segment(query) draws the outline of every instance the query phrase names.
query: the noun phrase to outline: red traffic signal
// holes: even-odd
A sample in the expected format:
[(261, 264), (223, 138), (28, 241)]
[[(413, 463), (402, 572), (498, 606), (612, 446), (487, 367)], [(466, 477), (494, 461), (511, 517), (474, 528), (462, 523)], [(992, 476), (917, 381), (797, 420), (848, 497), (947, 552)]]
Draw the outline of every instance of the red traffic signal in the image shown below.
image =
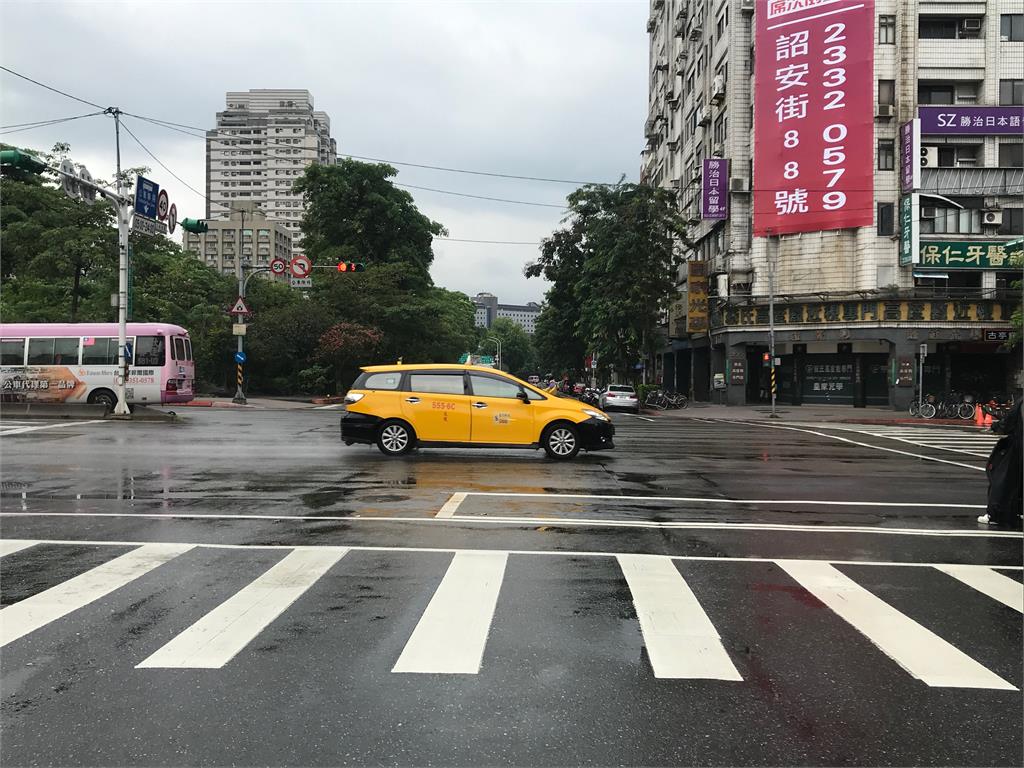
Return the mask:
[(361, 263), (343, 262), (339, 262), (337, 265), (337, 271), (342, 272), (357, 272), (364, 271), (365, 266)]
[(762, 355), (763, 362), (768, 363), (770, 360), (770, 353), (766, 352)]

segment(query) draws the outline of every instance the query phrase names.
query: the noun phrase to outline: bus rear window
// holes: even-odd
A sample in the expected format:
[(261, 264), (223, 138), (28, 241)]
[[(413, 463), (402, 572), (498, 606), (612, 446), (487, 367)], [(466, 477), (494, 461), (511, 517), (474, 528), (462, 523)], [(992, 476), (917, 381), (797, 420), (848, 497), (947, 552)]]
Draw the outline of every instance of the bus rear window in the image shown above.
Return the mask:
[(4, 339), (0, 341), (0, 365), (9, 366), (20, 366), (25, 364), (25, 358), (24, 339)]
[(165, 365), (166, 353), (165, 340), (163, 336), (137, 336), (134, 352), (134, 365), (140, 367), (160, 367)]
[(184, 341), (182, 337), (173, 337), (173, 359), (177, 361), (184, 361), (188, 358), (186, 358)]

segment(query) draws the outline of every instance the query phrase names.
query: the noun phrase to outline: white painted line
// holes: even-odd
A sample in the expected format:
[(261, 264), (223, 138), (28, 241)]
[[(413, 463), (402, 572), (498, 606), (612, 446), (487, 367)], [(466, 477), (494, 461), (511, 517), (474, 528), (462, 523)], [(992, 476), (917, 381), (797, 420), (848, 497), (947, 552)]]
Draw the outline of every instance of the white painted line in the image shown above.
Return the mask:
[(655, 678), (682, 679), (708, 679), (742, 681), (741, 676), (732, 662), (708, 616), (670, 558), (656, 555), (620, 555), (617, 559), (630, 589)]
[(976, 688), (1017, 691), (1016, 687), (1001, 678), (923, 626), (897, 610), (829, 564), (779, 559), (778, 565), (802, 586), (857, 630), (914, 677), (933, 687)]
[(24, 427), (2, 431), (4, 436), (21, 434), (49, 429), (87, 425), (91, 424), (106, 423), (102, 420), (88, 420), (90, 421), (69, 422), (65, 422), (54, 424), (49, 424), (36, 426)]
[(711, 522), (677, 522), (581, 518), (454, 515), (450, 518), (404, 517), (291, 516), (177, 513), (0, 513), (0, 517), (123, 517), (147, 519), (175, 519), (264, 520), (277, 521), (286, 520), (319, 522), (330, 521), (381, 523), (500, 525), (534, 526), (545, 525), (626, 528), (728, 530), (750, 530), (823, 533), (857, 533), (945, 537), (994, 538), (1024, 538), (1024, 534), (1013, 531), (994, 530), (990, 528), (968, 529), (897, 528), (825, 524), (817, 525)]
[(341, 409), (347, 406), (343, 403), (333, 404), (319, 406), (315, 406), (313, 409), (318, 410), (334, 410)]
[(27, 540), (0, 540), (0, 557), (14, 553), (33, 546), (40, 542)]
[(347, 553), (345, 549), (321, 550), (297, 548), (267, 571), (137, 665), (137, 668), (222, 668)]
[(466, 497), (466, 493), (462, 492), (458, 492), (451, 495), (450, 497), (437, 513), (435, 518), (451, 518), (457, 510)]
[[(423, 547), (336, 545), (311, 545), (302, 547), (307, 550), (418, 553), (434, 553), (449, 554), (456, 553), (554, 556), (559, 557), (616, 557), (637, 552), (629, 552), (573, 550), (526, 550), (516, 549), (508, 550)], [(938, 568), (949, 563), (894, 561), (853, 560), (823, 560), (811, 558), (806, 562), (826, 562), (838, 565), (852, 565)], [(207, 549), (244, 551), (249, 550), (291, 551), (297, 548), (293, 545), (273, 544), (230, 544), (190, 543), (182, 546)], [(37, 540), (36, 544), (61, 545), (117, 546), (143, 546), (153, 543), (140, 541), (63, 539)], [(667, 555), (674, 560), (705, 562), (756, 562), (775, 563), (777, 558), (755, 557)], [(1024, 565), (991, 564), (983, 566), (1000, 570), (1019, 571), (1024, 570)]]
[(507, 562), (507, 553), (479, 553), (457, 552), (441, 582), (391, 672), (403, 673), (478, 674)]
[(649, 422), (653, 422), (656, 420), (651, 418), (638, 415), (636, 415), (636, 418)]
[(888, 502), (787, 499), (778, 500), (689, 497), (668, 497), (628, 495), (575, 494), (522, 492), (491, 492), (469, 491), (466, 496), (519, 497), (549, 499), (555, 501), (566, 499), (590, 499), (640, 501), (653, 503), (668, 502), (690, 502), (716, 504), (734, 504), (777, 505), (782, 504), (863, 507), (900, 507), (975, 509), (986, 508), (985, 504), (959, 504), (920, 502)]
[(68, 580), (0, 610), (0, 648), (9, 643), (101, 598), (193, 548), (191, 544), (144, 544), (137, 549), (120, 556)]
[[(911, 457), (975, 470), (984, 472), (986, 468), (934, 457), (860, 442), (810, 429), (792, 426), (769, 425), (756, 422), (733, 421), (728, 423), (752, 425), (766, 428), (796, 431), (823, 437), (881, 451), (894, 453)], [(833, 429), (843, 429), (845, 428), (829, 426)], [(857, 431), (848, 429), (845, 431)]]
[(987, 567), (974, 565), (950, 565), (948, 566), (939, 566), (938, 570), (942, 571), (984, 594), (1019, 612), (1024, 614), (1024, 584), (1016, 581)]

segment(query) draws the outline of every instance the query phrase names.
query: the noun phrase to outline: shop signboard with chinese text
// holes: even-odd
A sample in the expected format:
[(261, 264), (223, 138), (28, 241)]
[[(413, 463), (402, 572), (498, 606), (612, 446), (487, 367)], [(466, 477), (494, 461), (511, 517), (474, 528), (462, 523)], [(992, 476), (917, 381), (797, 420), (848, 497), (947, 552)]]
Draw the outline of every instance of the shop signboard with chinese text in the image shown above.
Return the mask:
[(900, 200), (900, 251), (899, 262), (900, 266), (906, 266), (917, 262), (917, 257), (919, 253), (920, 237), (920, 194), (913, 192), (902, 196)]
[[(794, 326), (827, 327), (831, 324), (846, 326), (853, 324), (882, 325), (888, 323), (941, 322), (976, 323), (1009, 322), (1017, 303), (1013, 301), (939, 299), (914, 300), (893, 298), (880, 300), (820, 301), (780, 304), (775, 305), (775, 328)], [(710, 315), (711, 327), (715, 329), (726, 327), (750, 327), (767, 328), (769, 324), (768, 304), (748, 305), (730, 304), (723, 307), (715, 307)]]
[(873, 224), (874, 81), (874, 0), (756, 0), (754, 230), (756, 237), (866, 226)]
[(908, 192), (919, 190), (921, 183), (921, 161), (920, 154), (921, 140), (920, 119), (914, 119), (900, 126), (900, 171), (901, 191)]
[(1008, 248), (1005, 242), (981, 241), (928, 241), (920, 243), (920, 257), (918, 263), (922, 268), (951, 269), (1015, 269), (1019, 271), (1020, 267), (1013, 267), (1010, 262), (1011, 255), (1020, 251), (1020, 246)]
[(716, 220), (724, 220), (728, 218), (728, 206), (729, 196), (728, 189), (729, 167), (729, 159), (717, 158), (704, 158), (703, 163), (701, 213), (703, 219)]
[(921, 126), (921, 133), (927, 135), (1024, 135), (1024, 106), (920, 106), (918, 110)]
[(692, 334), (697, 333), (705, 333), (708, 329), (708, 294), (707, 263), (700, 261), (692, 261), (688, 263), (687, 296), (688, 301), (687, 312), (687, 332)]

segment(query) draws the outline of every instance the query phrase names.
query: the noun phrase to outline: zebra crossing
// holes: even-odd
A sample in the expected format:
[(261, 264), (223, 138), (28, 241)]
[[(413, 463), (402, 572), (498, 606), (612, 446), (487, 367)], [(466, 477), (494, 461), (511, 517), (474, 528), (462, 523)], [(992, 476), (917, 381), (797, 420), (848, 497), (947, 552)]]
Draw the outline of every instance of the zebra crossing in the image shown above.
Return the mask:
[(901, 425), (838, 425), (834, 423), (824, 423), (805, 426), (850, 432), (895, 441), (901, 443), (980, 458), (988, 458), (992, 448), (1001, 436), (989, 432), (977, 431), (952, 427)]
[[(476, 675), (487, 672), (495, 619), (504, 611), (530, 612), (530, 606), (502, 604), (512, 565), (518, 566), (515, 579), (530, 581), (539, 558), (560, 560), (570, 571), (586, 561), (615, 569), (630, 598), (633, 619), (646, 653), (646, 671), (656, 679), (717, 681), (721, 684), (745, 685), (750, 676), (733, 649), (742, 638), (730, 637), (726, 607), (734, 601), (728, 596), (708, 594), (706, 582), (695, 583), (685, 569), (708, 565), (697, 558), (630, 554), (581, 556), (573, 553), (512, 553), (500, 551), (430, 550), (425, 556), (448, 560), (440, 581), (410, 582), (408, 589), (432, 592), (423, 609), (417, 607), (400, 653), (388, 663), (391, 674)], [(341, 568), (359, 569), (359, 555), (409, 556), (410, 550), (350, 547), (261, 547), (124, 542), (96, 547), (109, 550), (110, 558), (70, 578), (38, 590), (28, 589), (0, 610), (0, 646), (5, 652), (48, 628), (57, 629), (73, 615), (98, 631), (123, 602), (140, 599), (123, 594), (143, 579), (163, 573), (172, 591), (190, 553), (219, 550), (279, 559), (195, 620), (173, 619), (174, 635), (130, 662), (135, 669), (219, 669), (251, 658), (238, 658), (288, 612), (304, 610), (296, 603)], [(903, 674), (929, 687), (1017, 691), (1021, 672), (998, 674), (976, 658), (976, 649), (956, 645), (902, 607), (891, 604), (863, 584), (859, 576), (880, 565), (751, 558), (735, 564), (758, 563), (771, 569), (779, 589), (832, 614), (850, 632), (871, 643), (882, 665), (890, 658), (892, 674)], [(1019, 567), (942, 564), (904, 565), (899, 570), (915, 570), (927, 575), (928, 590), (940, 594), (957, 584), (1008, 627), (1019, 626), (1024, 600)], [(9, 570), (8, 564), (43, 548), (58, 549), (45, 560), (60, 560), (60, 548), (71, 548), (78, 542), (0, 540), (0, 599), (9, 588), (18, 589), (18, 569)], [(545, 594), (539, 583), (526, 586), (539, 602)], [(338, 600), (360, 596), (331, 594)], [(814, 624), (801, 628), (813, 636)], [(1010, 658), (1020, 661), (1019, 646)]]
[(5, 419), (0, 422), (0, 437), (19, 435), (57, 429), (103, 423), (105, 423), (101, 420), (72, 421), (42, 422), (38, 420), (13, 420)]

